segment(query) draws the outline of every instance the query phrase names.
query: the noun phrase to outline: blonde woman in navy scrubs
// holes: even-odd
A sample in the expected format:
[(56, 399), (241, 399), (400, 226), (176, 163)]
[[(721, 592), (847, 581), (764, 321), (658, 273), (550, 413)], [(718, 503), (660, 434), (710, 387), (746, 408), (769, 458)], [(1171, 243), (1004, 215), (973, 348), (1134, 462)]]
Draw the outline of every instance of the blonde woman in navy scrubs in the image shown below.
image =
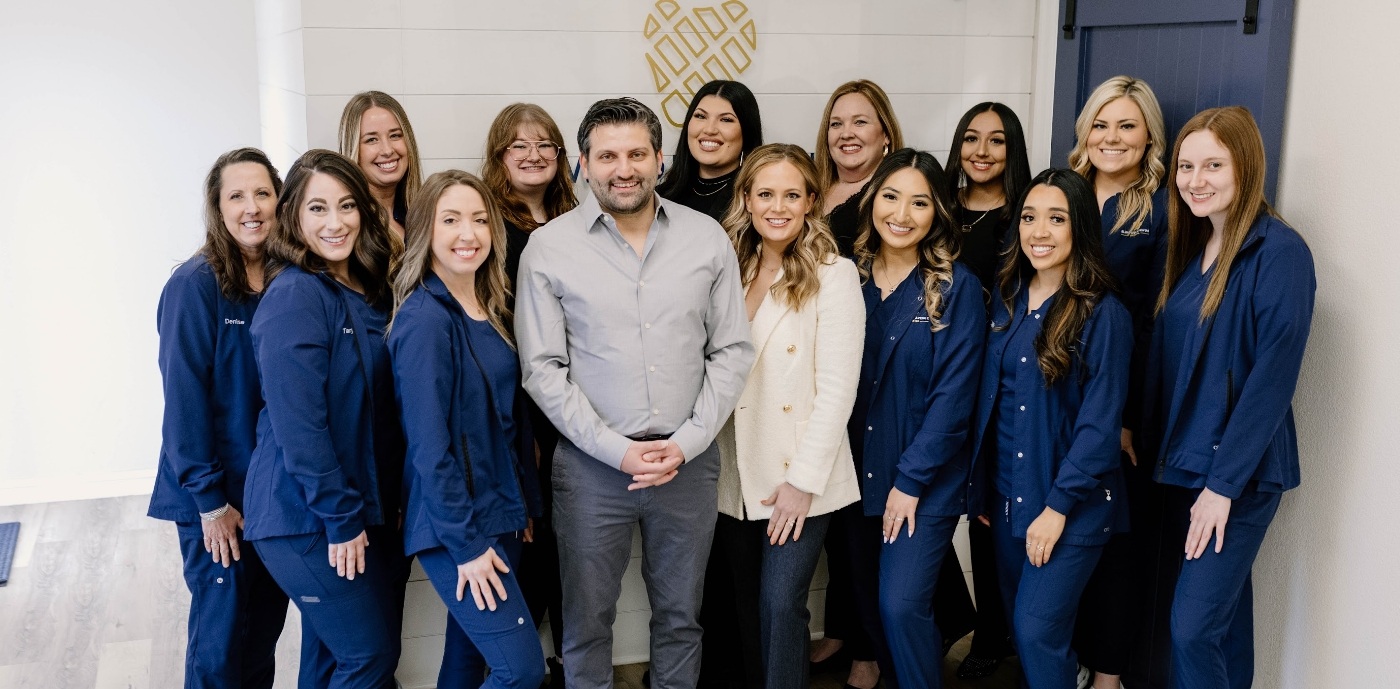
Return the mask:
[(285, 620), (287, 601), (254, 549), (242, 538), (245, 478), (256, 438), (256, 422), (262, 403), (249, 327), (263, 290), (264, 244), (275, 222), (275, 205), (283, 183), (268, 158), (257, 149), (241, 148), (218, 157), (205, 180), (205, 242), (198, 252), (174, 271), (163, 290), (158, 308), (159, 360), (165, 398), (160, 463), (148, 516), (177, 522), (186, 583), (191, 593), (185, 665), (185, 688), (272, 687), (275, 649)]
[(878, 561), (878, 608), (883, 634), (875, 643), (892, 667), (885, 684), (908, 688), (936, 688), (942, 686), (942, 623), (935, 602), (943, 566), (960, 516), (965, 513), (970, 459), (970, 427), (986, 331), (986, 310), (981, 283), (969, 267), (955, 262), (961, 237), (952, 220), (943, 171), (932, 154), (906, 148), (889, 153), (874, 172), (867, 197), (861, 202), (861, 230), (854, 246), (862, 277), (866, 317), (865, 342), (857, 398), (848, 426), (859, 458), (864, 523), (860, 532), (869, 545), (880, 537), (879, 549), (861, 548), (859, 557)]
[[(1161, 284), (1166, 253), (1167, 197), (1164, 159), (1168, 144), (1162, 110), (1148, 83), (1128, 76), (1114, 76), (1093, 90), (1075, 123), (1076, 144), (1069, 156), (1070, 167), (1092, 182), (1102, 221), (1104, 251), (1110, 271), (1120, 288), (1119, 296), (1134, 321), (1133, 358), (1121, 440), (1123, 465), (1130, 499), (1132, 531), (1111, 538), (1084, 594), (1075, 642), (1082, 663), (1094, 672), (1094, 688), (1117, 689), (1139, 635), (1146, 633), (1147, 639), (1165, 637), (1165, 627), (1153, 635), (1166, 616), (1144, 606), (1154, 587), (1150, 583), (1159, 559), (1155, 553), (1161, 529), (1161, 494), (1153, 482), (1147, 461), (1139, 463), (1133, 437), (1141, 424), (1143, 376), (1150, 340), (1156, 294)], [(1151, 664), (1145, 658), (1135, 664)]]
[(978, 399), (976, 459), (971, 496), (992, 528), (1002, 593), (1027, 685), (1033, 689), (1075, 687), (1079, 667), (1071, 643), (1080, 596), (1110, 535), (1127, 529), (1119, 440), (1133, 334), (1130, 314), (1112, 293), (1113, 281), (1104, 258), (1097, 209), (1090, 184), (1073, 171), (1050, 169), (1035, 177), (1019, 203), (1018, 242), (1000, 269)]
[(1167, 485), (1167, 518), (1177, 524), (1176, 536), (1184, 554), (1171, 613), (1174, 680), (1183, 689), (1251, 686), (1254, 667), (1251, 568), (1283, 492), (1300, 485), (1296, 432), (1291, 405), (1310, 329), (1316, 284), (1312, 255), (1302, 237), (1275, 214), (1264, 197), (1265, 157), (1260, 131), (1246, 108), (1228, 107), (1203, 111), (1184, 124), (1173, 151), (1169, 187), (1173, 188), (1167, 276), (1157, 303), (1158, 322), (1149, 371), (1156, 418), (1163, 422), (1155, 468), (1157, 480)]
[(398, 530), (403, 444), (384, 334), (391, 302), (387, 275), (402, 245), (388, 228), (360, 170), (338, 153), (317, 149), (306, 152), (292, 167), (278, 205), (278, 224), (268, 241), (268, 287), (250, 326), (266, 403), (258, 422), (258, 439), (248, 476), (246, 531), (272, 575), (301, 612), (304, 633), (300, 686), (381, 689), (391, 684), (399, 656), (402, 588), (397, 572), (403, 557)]
[(442, 689), (475, 687), (537, 689), (544, 678), (544, 657), (516, 572), (528, 516), (539, 514), (538, 486), (517, 357), (511, 343), (504, 250), (506, 235), (499, 209), (482, 180), (458, 169), (430, 175), (408, 214), (406, 258), (395, 280), (396, 311), (388, 340), (407, 443), (405, 553), (416, 556), (464, 635), (446, 647), (437, 686)]

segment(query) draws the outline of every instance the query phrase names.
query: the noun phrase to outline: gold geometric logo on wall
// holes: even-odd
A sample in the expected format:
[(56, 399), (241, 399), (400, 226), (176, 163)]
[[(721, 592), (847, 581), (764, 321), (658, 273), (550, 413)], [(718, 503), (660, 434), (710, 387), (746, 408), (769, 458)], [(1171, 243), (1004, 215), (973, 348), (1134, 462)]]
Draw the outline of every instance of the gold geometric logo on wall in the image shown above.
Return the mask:
[(756, 28), (747, 6), (738, 0), (727, 0), (716, 6), (697, 7), (687, 12), (675, 0), (658, 0), (644, 23), (644, 36), (650, 43), (651, 49), (645, 56), (657, 93), (663, 95), (662, 108), (664, 116), (673, 126), (682, 127), (685, 113), (696, 90), (712, 79), (734, 80), (752, 65), (752, 54), (757, 49)]

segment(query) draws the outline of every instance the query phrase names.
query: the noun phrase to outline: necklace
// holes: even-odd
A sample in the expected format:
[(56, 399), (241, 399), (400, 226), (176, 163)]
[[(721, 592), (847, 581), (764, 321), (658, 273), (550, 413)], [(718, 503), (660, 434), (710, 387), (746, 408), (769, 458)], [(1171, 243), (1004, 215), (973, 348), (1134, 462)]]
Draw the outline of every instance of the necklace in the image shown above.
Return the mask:
[(978, 218), (970, 223), (961, 225), (962, 232), (967, 233), (971, 232), (974, 226), (982, 221), (989, 214), (991, 209), (986, 210)]
[[(696, 180), (697, 186), (692, 186), (692, 192), (696, 195), (702, 197), (707, 197), (716, 194), (725, 189), (734, 178), (733, 174), (731, 173), (711, 181), (706, 180), (697, 176)], [(702, 192), (700, 188), (707, 188), (708, 191)]]
[(892, 295), (899, 285), (891, 281), (889, 277), (886, 265), (884, 261), (880, 261), (880, 265), (876, 267), (885, 283), (892, 285), (887, 288), (879, 288), (888, 295)]

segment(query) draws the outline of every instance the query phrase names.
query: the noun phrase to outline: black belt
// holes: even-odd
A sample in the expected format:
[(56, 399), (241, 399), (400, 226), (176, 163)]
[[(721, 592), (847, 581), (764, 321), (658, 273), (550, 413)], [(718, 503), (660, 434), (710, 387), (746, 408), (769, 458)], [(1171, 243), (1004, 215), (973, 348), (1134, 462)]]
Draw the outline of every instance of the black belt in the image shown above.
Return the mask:
[(637, 436), (628, 436), (628, 439), (639, 442), (647, 442), (661, 440), (666, 440), (672, 437), (673, 433), (666, 433), (664, 434), (649, 434)]

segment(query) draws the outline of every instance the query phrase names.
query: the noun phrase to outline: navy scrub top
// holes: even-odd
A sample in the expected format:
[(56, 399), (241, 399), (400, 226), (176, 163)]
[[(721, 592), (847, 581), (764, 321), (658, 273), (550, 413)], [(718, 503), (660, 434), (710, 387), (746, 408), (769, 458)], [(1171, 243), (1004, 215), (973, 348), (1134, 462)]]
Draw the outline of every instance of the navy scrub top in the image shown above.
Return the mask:
[[(1018, 455), (1014, 422), (1017, 403), (1015, 391), (1018, 375), (1024, 375), (1038, 378), (1042, 376), (1033, 343), (1041, 330), (1044, 317), (1054, 300), (1055, 295), (1051, 295), (1036, 309), (1028, 312), (1029, 318), (1014, 320), (1000, 363), (1000, 376), (998, 398), (993, 423), (996, 429), (995, 476), (995, 488), (1005, 497), (1013, 494), (1013, 467)], [(1019, 296), (1014, 308), (1025, 311), (1028, 306), (1028, 298), (1024, 289)]]

